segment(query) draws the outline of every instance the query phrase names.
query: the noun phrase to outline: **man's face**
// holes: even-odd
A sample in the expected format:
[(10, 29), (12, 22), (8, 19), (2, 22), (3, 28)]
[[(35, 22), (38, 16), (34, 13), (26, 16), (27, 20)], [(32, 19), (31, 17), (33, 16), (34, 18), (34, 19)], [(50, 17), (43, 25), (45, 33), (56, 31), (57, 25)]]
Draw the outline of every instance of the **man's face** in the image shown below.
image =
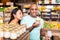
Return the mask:
[(38, 8), (34, 3), (32, 6), (31, 4), (30, 11), (30, 15), (34, 17), (36, 17), (37, 16)]

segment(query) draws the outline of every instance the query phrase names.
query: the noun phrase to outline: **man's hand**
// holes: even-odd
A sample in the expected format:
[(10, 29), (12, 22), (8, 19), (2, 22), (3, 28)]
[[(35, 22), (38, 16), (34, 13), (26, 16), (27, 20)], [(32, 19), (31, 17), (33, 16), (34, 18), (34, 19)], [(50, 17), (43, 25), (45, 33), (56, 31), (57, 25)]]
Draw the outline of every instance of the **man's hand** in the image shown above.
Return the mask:
[(27, 31), (28, 29), (31, 33), (32, 30), (40, 25), (40, 23), (41, 22), (37, 21), (34, 23), (33, 24), (30, 28), (27, 28)]
[(39, 26), (40, 24), (39, 20), (38, 22), (37, 20), (35, 23), (34, 22), (32, 26), (34, 27), (34, 28)]

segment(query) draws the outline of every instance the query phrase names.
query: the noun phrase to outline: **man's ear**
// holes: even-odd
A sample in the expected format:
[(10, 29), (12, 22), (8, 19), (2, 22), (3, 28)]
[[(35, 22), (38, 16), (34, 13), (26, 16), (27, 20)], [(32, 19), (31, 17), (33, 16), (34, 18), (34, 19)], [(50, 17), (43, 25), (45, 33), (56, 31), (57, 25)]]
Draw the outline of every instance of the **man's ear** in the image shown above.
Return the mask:
[(30, 14), (30, 9), (28, 11)]

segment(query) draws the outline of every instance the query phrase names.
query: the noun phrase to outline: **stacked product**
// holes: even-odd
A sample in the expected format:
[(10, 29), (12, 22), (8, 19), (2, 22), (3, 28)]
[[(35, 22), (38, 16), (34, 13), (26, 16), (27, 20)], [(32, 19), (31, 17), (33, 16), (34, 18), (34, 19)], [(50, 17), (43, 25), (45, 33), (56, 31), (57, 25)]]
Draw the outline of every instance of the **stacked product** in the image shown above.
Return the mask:
[(21, 36), (25, 31), (26, 33), (26, 29), (25, 25), (20, 26), (16, 25), (15, 26), (13, 25), (12, 25), (8, 24), (10, 25), (6, 24), (5, 25), (0, 27), (0, 34), (1, 36), (0, 37), (4, 38), (4, 40), (11, 39), (12, 40), (16, 40), (19, 36), (20, 38), (20, 34)]

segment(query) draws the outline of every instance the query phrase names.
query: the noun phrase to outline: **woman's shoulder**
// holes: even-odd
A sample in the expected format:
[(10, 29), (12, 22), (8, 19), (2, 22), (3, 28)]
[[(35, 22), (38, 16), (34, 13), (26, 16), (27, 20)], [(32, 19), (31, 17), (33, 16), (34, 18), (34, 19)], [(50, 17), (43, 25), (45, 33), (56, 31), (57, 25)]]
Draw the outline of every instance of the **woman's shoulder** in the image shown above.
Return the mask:
[(11, 26), (21, 26), (19, 24), (15, 24), (11, 22), (11, 23), (8, 24)]

